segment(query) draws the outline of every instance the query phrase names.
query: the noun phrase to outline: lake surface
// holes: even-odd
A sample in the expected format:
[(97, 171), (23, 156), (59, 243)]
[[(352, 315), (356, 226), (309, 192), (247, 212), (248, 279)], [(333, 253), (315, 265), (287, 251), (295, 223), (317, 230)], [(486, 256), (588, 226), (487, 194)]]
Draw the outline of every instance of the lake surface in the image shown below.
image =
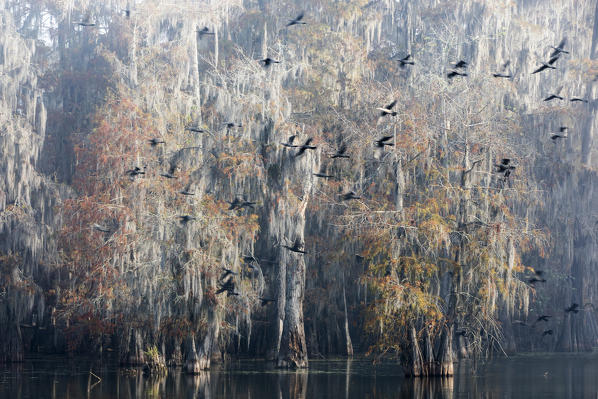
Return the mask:
[[(405, 379), (398, 365), (388, 363), (374, 366), (367, 360), (331, 360), (311, 361), (309, 371), (294, 372), (275, 370), (262, 361), (241, 361), (230, 364), (227, 369), (216, 369), (197, 376), (190, 376), (171, 369), (166, 377), (148, 379), (142, 375), (132, 375), (125, 370), (88, 360), (69, 361), (61, 358), (42, 358), (30, 359), (21, 364), (0, 366), (0, 398), (22, 399), (27, 398), (73, 399), (82, 398), (98, 399), (117, 398), (254, 398), (258, 399), (277, 398), (415, 398), (419, 399), (492, 398), (598, 398), (598, 353), (585, 354), (572, 354), (522, 355), (490, 361), (473, 369), (471, 362), (463, 362), (457, 368), (455, 378)], [(90, 370), (101, 379), (91, 376)]]

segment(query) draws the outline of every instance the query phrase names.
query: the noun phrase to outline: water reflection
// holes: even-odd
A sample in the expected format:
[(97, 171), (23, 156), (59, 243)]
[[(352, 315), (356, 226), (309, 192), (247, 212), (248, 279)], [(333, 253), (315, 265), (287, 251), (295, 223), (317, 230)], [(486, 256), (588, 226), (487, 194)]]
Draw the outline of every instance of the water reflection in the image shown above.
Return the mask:
[(598, 397), (598, 354), (574, 355), (521, 356), (509, 359), (499, 359), (475, 368), (469, 363), (463, 363), (455, 368), (455, 378), (403, 379), (400, 367), (394, 364), (372, 365), (366, 360), (311, 361), (309, 371), (291, 372), (274, 369), (262, 362), (246, 361), (230, 364), (227, 369), (218, 369), (192, 376), (173, 369), (166, 376), (147, 378), (133, 369), (119, 369), (93, 361), (72, 361), (48, 358), (31, 360), (21, 364), (0, 367), (0, 398), (22, 399), (29, 398), (87, 398), (92, 399), (123, 398), (127, 399), (150, 398), (218, 399), (223, 398), (271, 399), (338, 398), (411, 398), (415, 399), (500, 398), (571, 398)]

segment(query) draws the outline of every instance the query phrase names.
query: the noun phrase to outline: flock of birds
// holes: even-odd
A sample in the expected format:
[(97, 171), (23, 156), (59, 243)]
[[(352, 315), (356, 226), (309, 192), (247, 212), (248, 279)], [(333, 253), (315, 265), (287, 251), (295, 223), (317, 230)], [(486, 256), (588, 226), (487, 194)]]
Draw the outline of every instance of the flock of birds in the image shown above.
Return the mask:
[[(223, 273), (219, 279), (219, 287), (215, 294), (227, 293), (227, 296), (238, 296), (234, 277), (239, 274), (228, 268), (223, 268)], [(551, 46), (552, 50), (548, 62), (540, 61), (541, 65), (530, 74), (536, 74), (549, 69), (556, 69), (555, 64), (563, 54), (570, 54), (565, 48), (566, 44), (566, 37), (556, 46)], [(293, 135), (280, 145), (288, 149), (295, 149), (294, 157), (300, 157), (307, 151), (317, 150), (317, 146), (313, 145), (313, 138), (307, 138), (302, 144), (296, 142), (297, 136)], [(449, 81), (458, 77), (467, 77), (468, 62), (463, 59), (451, 64), (451, 70), (446, 74)], [(497, 174), (502, 174), (503, 182), (508, 179), (515, 167), (510, 158), (503, 158), (500, 163), (495, 165)], [(256, 203), (236, 196), (229, 204), (228, 210), (234, 210), (246, 208), (253, 208)], [(394, 109), (397, 99), (387, 105), (376, 108), (380, 117), (395, 116), (399, 113)], [(289, 251), (302, 255), (307, 253), (304, 249), (304, 245), (298, 237), (292, 245), (280, 245)], [(495, 78), (513, 78), (513, 73), (509, 71), (510, 61), (506, 61), (499, 70), (491, 75)], [(330, 155), (330, 159), (349, 159), (347, 144), (342, 143), (336, 151)], [(395, 146), (392, 142), (393, 136), (384, 136), (374, 141), (374, 146), (381, 150), (388, 146)], [(401, 69), (416, 65), (410, 53), (401, 58), (395, 59)], [(243, 261), (251, 270), (258, 270), (259, 261), (252, 255), (243, 256)], [(527, 280), (532, 287), (537, 283), (545, 283), (546, 279), (542, 277), (544, 273), (540, 270), (535, 270), (535, 275)], [(305, 25), (304, 12), (286, 23), (287, 28), (296, 25)], [(567, 126), (561, 126), (559, 132), (551, 134), (551, 138), (555, 143), (557, 139), (567, 138)], [(340, 195), (340, 201), (357, 200), (361, 198), (353, 190)], [(145, 168), (135, 167), (125, 173), (132, 178), (145, 175)], [(543, 100), (546, 102), (565, 99), (560, 94), (562, 90), (562, 86)], [(258, 61), (264, 68), (268, 68), (275, 64), (280, 64), (280, 61), (268, 57)], [(207, 27), (195, 30), (200, 40), (203, 36), (215, 34)], [(168, 172), (160, 174), (163, 178), (176, 179), (176, 164)], [(580, 309), (578, 303), (574, 303), (565, 309), (565, 314), (578, 313)], [(182, 215), (178, 217), (180, 223), (184, 225), (197, 219), (190, 215)], [(210, 133), (206, 129), (196, 126), (190, 126), (185, 129), (194, 133)], [(113, 232), (114, 228), (94, 224), (92, 228), (105, 233)], [(165, 144), (165, 141), (158, 138), (153, 138), (149, 140), (150, 147), (155, 147), (160, 144)], [(552, 315), (540, 315), (532, 326), (542, 322), (548, 322)], [(81, 26), (90, 27), (95, 25), (87, 16), (84, 20), (76, 23)], [(312, 175), (319, 178), (335, 178), (322, 170)], [(224, 122), (223, 126), (230, 130), (243, 124), (232, 122)], [(188, 187), (179, 193), (190, 197), (196, 194)], [(262, 307), (277, 300), (261, 297)], [(589, 102), (580, 97), (571, 97), (570, 102)], [(553, 329), (545, 329), (541, 336), (553, 335)], [(122, 11), (126, 17), (130, 19), (131, 11), (127, 9)], [(528, 326), (525, 322), (517, 320), (513, 324)], [(456, 335), (465, 335), (465, 331), (459, 331)], [(265, 260), (259, 260), (263, 262), (272, 262)]]

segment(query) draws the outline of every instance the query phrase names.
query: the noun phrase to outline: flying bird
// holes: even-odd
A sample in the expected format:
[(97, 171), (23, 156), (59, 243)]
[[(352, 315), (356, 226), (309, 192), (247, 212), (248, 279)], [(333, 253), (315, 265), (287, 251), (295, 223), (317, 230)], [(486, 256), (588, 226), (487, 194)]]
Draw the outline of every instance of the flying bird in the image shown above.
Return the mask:
[(551, 46), (551, 47), (554, 51), (552, 52), (550, 56), (551, 58), (554, 57), (558, 56), (562, 53), (569, 54), (569, 52), (565, 50), (564, 49), (565, 46), (568, 38), (564, 37), (557, 47)]
[(283, 244), (282, 247), (283, 247), (293, 252), (304, 254), (308, 253), (307, 252), (303, 250), (304, 245), (303, 244), (299, 238), (297, 238), (294, 243), (292, 247)]
[(196, 194), (195, 193), (190, 191), (187, 189), (180, 191), (180, 195), (181, 194), (188, 196), (192, 196)]
[(222, 124), (225, 125), (227, 129), (231, 129), (235, 127), (242, 127), (242, 125), (241, 123), (227, 122), (226, 122)]
[(178, 177), (173, 174), (169, 172), (165, 173), (161, 173), (160, 176), (170, 179), (177, 179)]
[(547, 281), (544, 279), (539, 279), (535, 277), (533, 277), (528, 280), (528, 281), (530, 285), (534, 285), (535, 283), (540, 282), (544, 283)]
[(546, 98), (543, 100), (546, 102), (550, 101), (554, 99), (558, 99), (562, 100), (564, 99), (561, 95), (560, 97), (560, 93), (562, 90), (563, 86), (560, 86), (555, 93), (551, 94)]
[(565, 309), (565, 312), (568, 313), (572, 312), (574, 313), (578, 313), (579, 311), (579, 305), (576, 303), (572, 303), (572, 305)]
[(553, 335), (553, 330), (551, 329), (547, 330), (545, 330), (542, 334), (543, 337), (547, 335)]
[(380, 148), (384, 148), (384, 146), (391, 146), (395, 145), (392, 143), (388, 143), (389, 140), (393, 139), (393, 136), (385, 136), (380, 139), (376, 141), (375, 140), (375, 145)]
[(582, 98), (574, 97), (570, 99), (570, 102), (579, 102), (588, 103), (588, 100)]
[(96, 25), (95, 23), (90, 22), (90, 17), (88, 14), (82, 21), (78, 22), (76, 22), (76, 24), (84, 27), (92, 27)]
[(181, 215), (183, 216), (178, 216), (179, 220), (180, 223), (184, 225), (185, 225), (189, 222), (193, 220), (196, 220), (196, 218), (192, 216), (188, 215)]
[(307, 23), (302, 21), (304, 14), (303, 12), (298, 15), (298, 16), (291, 20), (287, 23), (286, 27), (288, 27), (299, 24), (305, 24)]
[(503, 65), (501, 69), (501, 72), (493, 73), (493, 75), (492, 76), (496, 78), (511, 78), (512, 76), (511, 74), (507, 72), (507, 69), (510, 64), (510, 60), (507, 60)]
[(457, 76), (465, 77), (469, 75), (466, 73), (461, 73), (457, 71), (452, 71), (448, 73), (447, 76), (449, 80)]
[(140, 175), (144, 175), (145, 173), (146, 172), (138, 167), (135, 167), (134, 169), (126, 171), (126, 175), (127, 174), (132, 177), (134, 177)]
[(299, 157), (300, 156), (307, 150), (314, 150), (318, 147), (310, 145), (312, 143), (313, 139), (314, 138), (308, 138), (304, 144), (300, 146), (299, 145), (299, 149), (295, 155), (295, 157)]
[(454, 68), (461, 69), (465, 69), (468, 65), (467, 61), (461, 60), (454, 64)]
[(191, 127), (187, 127), (184, 129), (195, 133), (203, 133), (208, 131), (204, 129), (198, 127), (190, 126)]
[(396, 116), (397, 114), (397, 112), (396, 111), (392, 111), (392, 108), (396, 105), (397, 101), (398, 100), (395, 100), (385, 107), (380, 107), (375, 109), (382, 111), (379, 113), (381, 114), (379, 115), (383, 117), (389, 115)]
[(500, 164), (495, 164), (495, 167), (497, 167), (497, 172), (500, 173), (505, 173), (508, 171), (510, 174), (510, 171), (516, 168), (516, 167), (510, 164), (511, 160), (507, 158), (503, 158)]
[(164, 144), (165, 142), (165, 141), (157, 139), (158, 138), (153, 138), (149, 140), (148, 140), (151, 146), (153, 147), (159, 144)]
[(552, 134), (550, 138), (552, 139), (555, 144), (560, 137), (560, 139), (564, 139), (568, 138), (568, 136), (563, 134)]
[(220, 288), (216, 291), (216, 295), (221, 294), (219, 293), (227, 292), (227, 296), (236, 295), (239, 293), (235, 293), (235, 284), (233, 279), (232, 278), (227, 280), (227, 281), (220, 285)]
[(243, 200), (238, 197), (236, 197), (232, 202), (228, 202), (230, 205), (228, 209), (229, 210), (241, 209), (245, 207), (249, 207), (253, 208), (253, 206), (257, 203), (253, 202), (247, 201), (243, 199)]
[(224, 280), (227, 276), (231, 275), (235, 276), (239, 274), (235, 272), (230, 269), (223, 267), (222, 270), (223, 270), (223, 274), (221, 275), (220, 280)]
[(271, 58), (268, 57), (258, 62), (263, 63), (265, 68), (268, 68), (271, 64), (276, 63), (280, 63), (280, 61), (275, 60)]
[(557, 68), (552, 65), (559, 59), (559, 55), (555, 55), (557, 56), (552, 56), (548, 62), (547, 63), (541, 62), (542, 65), (538, 68), (531, 73), (534, 74), (538, 73), (547, 69), (555, 69)]
[(346, 144), (343, 143), (339, 149), (331, 156), (332, 159), (341, 158), (350, 158), (350, 156), (346, 154), (347, 147)]
[(553, 316), (547, 315), (542, 315), (537, 318), (536, 323), (540, 322), (542, 321), (547, 322), (550, 320), (547, 320)]
[(288, 148), (294, 148), (299, 146), (293, 145), (293, 143), (296, 137), (296, 135), (291, 135), (293, 136), (290, 136), (287, 142), (288, 143), (280, 143), (284, 146)]
[(204, 35), (214, 35), (214, 33), (209, 31), (208, 27), (207, 26), (200, 30), (198, 29), (195, 31), (199, 34), (200, 40), (202, 39)]
[(358, 196), (352, 191), (349, 192), (342, 195), (341, 196), (341, 200), (345, 201), (350, 200), (362, 199)]
[(403, 68), (407, 65), (414, 65), (414, 62), (412, 61), (408, 61), (411, 59), (411, 55), (409, 54), (404, 57), (400, 59), (396, 60), (400, 63), (399, 67), (402, 68)]

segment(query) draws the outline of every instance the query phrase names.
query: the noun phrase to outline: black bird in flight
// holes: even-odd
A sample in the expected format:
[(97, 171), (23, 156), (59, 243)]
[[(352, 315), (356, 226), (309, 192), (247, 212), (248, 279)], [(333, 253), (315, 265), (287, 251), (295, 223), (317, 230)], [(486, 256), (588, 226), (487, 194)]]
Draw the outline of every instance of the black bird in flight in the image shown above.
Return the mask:
[(554, 57), (558, 56), (562, 53), (569, 54), (569, 52), (565, 50), (564, 49), (565, 46), (568, 38), (564, 37), (557, 47), (551, 46), (551, 47), (554, 51), (552, 52), (550, 56), (551, 58)]
[(399, 67), (402, 68), (403, 68), (407, 65), (414, 65), (414, 62), (412, 61), (408, 61), (411, 59), (411, 55), (409, 54), (404, 57), (400, 59), (396, 60), (400, 63)]
[(469, 75), (467, 73), (463, 73), (456, 71), (452, 71), (448, 73), (447, 76), (449, 80), (457, 76), (465, 77)]
[(286, 27), (288, 27), (299, 24), (305, 24), (307, 23), (302, 21), (302, 20), (304, 16), (304, 13), (302, 12), (295, 18), (291, 20), (287, 23)]
[(90, 17), (88, 14), (82, 21), (78, 22), (76, 22), (76, 24), (84, 27), (92, 27), (96, 25), (95, 23), (90, 22)]
[(308, 138), (304, 144), (300, 146), (299, 145), (299, 149), (295, 155), (295, 157), (299, 157), (300, 156), (307, 150), (314, 150), (318, 147), (310, 145), (312, 143), (313, 139), (314, 138)]
[(165, 141), (157, 139), (158, 138), (153, 138), (149, 140), (148, 140), (151, 146), (153, 147), (157, 145), (158, 144), (164, 144), (165, 142)]
[(343, 143), (340, 148), (336, 151), (336, 153), (331, 156), (332, 159), (341, 158), (350, 158), (350, 156), (346, 154), (347, 147), (346, 144)]
[(564, 139), (568, 138), (568, 136), (563, 134), (558, 134), (554, 133), (556, 134), (552, 134), (550, 138), (552, 139), (555, 144), (556, 142), (559, 138)]
[(324, 166), (322, 165), (319, 172), (317, 173), (313, 173), (314, 176), (321, 178), (335, 178), (333, 177), (335, 176), (326, 174)]
[(391, 146), (395, 145), (392, 143), (388, 143), (389, 140), (393, 139), (393, 136), (385, 136), (380, 139), (376, 141), (375, 142), (376, 146), (380, 148), (384, 148), (384, 146)]
[(183, 216), (178, 216), (180, 224), (186, 225), (189, 221), (196, 220), (196, 218), (192, 216), (188, 215), (181, 215)]
[(535, 277), (533, 277), (528, 280), (528, 281), (530, 285), (534, 285), (535, 283), (540, 282), (544, 283), (547, 281), (544, 279), (539, 279)]
[(495, 164), (498, 173), (503, 173), (509, 172), (509, 175), (511, 170), (515, 169), (516, 167), (510, 164), (511, 160), (507, 158), (503, 158), (505, 159), (502, 159), (500, 164)]
[(262, 297), (260, 297), (261, 305), (262, 307), (265, 306), (269, 303), (277, 302), (276, 301), (275, 299), (271, 299)]
[(544, 273), (544, 271), (542, 270), (534, 270), (534, 272), (537, 276), (541, 277)]
[(268, 57), (258, 62), (263, 63), (265, 68), (268, 68), (270, 65), (274, 63), (278, 64), (281, 62)]
[(576, 303), (572, 303), (572, 305), (565, 309), (565, 312), (568, 313), (572, 312), (574, 313), (578, 313), (579, 311), (579, 305)]
[(235, 272), (230, 269), (223, 267), (223, 273), (220, 278), (220, 280), (224, 280), (227, 276), (231, 275), (235, 276), (239, 274)]
[(170, 179), (177, 179), (178, 177), (173, 174), (169, 172), (165, 173), (160, 174), (160, 176)]
[(214, 35), (214, 33), (209, 31), (208, 27), (207, 26), (200, 30), (198, 29), (195, 31), (199, 34), (200, 40), (201, 40), (204, 35)]
[(570, 99), (570, 102), (579, 102), (588, 103), (588, 100), (582, 98), (574, 97)]
[(549, 97), (545, 98), (544, 101), (546, 102), (550, 101), (554, 99), (564, 100), (564, 99), (560, 94), (562, 90), (563, 86), (560, 86), (554, 94), (550, 94)]
[(503, 65), (501, 69), (501, 72), (493, 73), (493, 75), (492, 76), (496, 78), (510, 78), (513, 76), (509, 73), (507, 73), (507, 69), (510, 64), (510, 60), (507, 60)]
[(545, 330), (542, 335), (543, 337), (547, 335), (553, 335), (553, 330), (551, 329), (547, 330)]
[(132, 177), (134, 177), (138, 175), (144, 175), (145, 173), (146, 172), (138, 167), (135, 167), (134, 169), (126, 171), (126, 175), (127, 174)]
[(547, 315), (542, 315), (537, 318), (536, 323), (540, 322), (542, 321), (547, 322), (550, 320), (547, 320), (553, 316)]
[(349, 192), (342, 195), (341, 196), (341, 200), (345, 201), (348, 200), (360, 199), (362, 198), (358, 196), (352, 191)]
[(294, 148), (298, 146), (294, 145), (293, 144), (293, 143), (296, 137), (296, 135), (291, 135), (293, 136), (290, 136), (287, 143), (280, 143), (284, 146), (288, 148)]
[(225, 125), (227, 129), (231, 129), (235, 127), (242, 127), (242, 124), (240, 123), (237, 124), (233, 122), (226, 122), (222, 124)]
[(239, 293), (235, 293), (235, 284), (233, 280), (234, 279), (228, 279), (227, 281), (220, 285), (220, 288), (216, 291), (216, 295), (221, 294), (219, 293), (227, 292), (227, 296), (236, 295)]
[(467, 61), (461, 60), (456, 63), (455, 62), (454, 68), (461, 69), (465, 69), (468, 65)]
[(294, 243), (292, 247), (283, 244), (282, 247), (283, 247), (293, 252), (304, 254), (308, 253), (307, 252), (303, 250), (304, 245), (301, 242), (299, 238), (297, 238)]
[(547, 63), (541, 62), (542, 65), (539, 68), (532, 72), (532, 74), (535, 74), (540, 72), (546, 69), (555, 69), (557, 68), (552, 65), (559, 59), (559, 55), (558, 55), (551, 57), (549, 61)]
[(196, 133), (203, 133), (208, 131), (204, 129), (198, 127), (190, 126), (191, 127), (186, 127), (185, 130), (190, 131)]
[(195, 193), (190, 191), (188, 190), (190, 189), (186, 189), (181, 191), (180, 190), (180, 194), (186, 195), (187, 196), (191, 196), (195, 195)]
[(105, 233), (109, 233), (112, 231), (107, 227), (103, 226), (96, 223), (95, 223), (91, 226), (96, 230)]
[(375, 109), (382, 111), (379, 113), (381, 114), (379, 115), (383, 117), (389, 115), (394, 116), (398, 115), (396, 111), (392, 111), (392, 108), (396, 105), (397, 101), (398, 100), (395, 100), (389, 104), (385, 107), (380, 107)]
[(253, 208), (256, 203), (254, 202), (247, 201), (243, 199), (243, 200), (238, 197), (237, 197), (231, 202), (226, 201), (230, 204), (230, 205), (228, 209), (229, 210), (241, 209), (245, 207), (249, 207)]

